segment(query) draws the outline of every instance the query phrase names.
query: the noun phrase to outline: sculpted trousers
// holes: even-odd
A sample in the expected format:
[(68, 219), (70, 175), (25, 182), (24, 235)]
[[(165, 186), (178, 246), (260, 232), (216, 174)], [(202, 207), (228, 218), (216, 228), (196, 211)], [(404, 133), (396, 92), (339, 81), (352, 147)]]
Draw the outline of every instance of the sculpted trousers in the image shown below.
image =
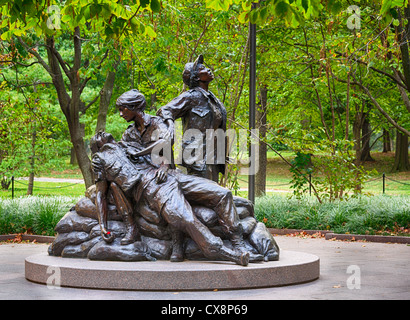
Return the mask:
[[(183, 192), (179, 186), (168, 190), (168, 199), (163, 204), (161, 208), (161, 215), (171, 226), (188, 234), (196, 243), (205, 255), (209, 258), (214, 258), (218, 256), (223, 245), (222, 240), (214, 235), (212, 233), (194, 214), (191, 206), (185, 197)], [(168, 179), (172, 179), (172, 177), (168, 177)]]
[(202, 171), (198, 171), (192, 168), (187, 166), (187, 170), (188, 174), (193, 176), (205, 178), (213, 181), (218, 182), (220, 169), (219, 166), (220, 165), (212, 165), (210, 164), (206, 166), (206, 170)]
[(218, 221), (226, 234), (231, 235), (239, 233), (240, 231), (239, 217), (233, 201), (233, 194), (227, 189), (222, 187), (216, 183), (207, 179), (190, 175), (186, 175), (179, 172), (174, 172), (175, 176), (178, 181), (184, 195), (186, 199), (189, 203), (204, 206), (213, 209), (216, 213), (218, 217)]

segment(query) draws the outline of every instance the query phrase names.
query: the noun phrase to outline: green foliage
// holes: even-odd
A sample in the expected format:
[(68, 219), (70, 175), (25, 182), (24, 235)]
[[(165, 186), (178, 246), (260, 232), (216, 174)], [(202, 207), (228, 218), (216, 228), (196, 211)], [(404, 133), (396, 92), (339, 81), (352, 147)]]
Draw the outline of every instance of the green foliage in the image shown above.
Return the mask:
[[(268, 0), (260, 2), (247, 0), (242, 2), (241, 11), (238, 18), (241, 23), (250, 22), (256, 24), (263, 24), (267, 22), (271, 22), (274, 19), (280, 19), (288, 26), (295, 28), (304, 24), (305, 19), (317, 18), (322, 10), (326, 7), (331, 12), (335, 14), (339, 13), (341, 9), (340, 1), (303, 0), (298, 0), (294, 1), (290, 0)], [(226, 11), (240, 3), (242, 1), (230, 0), (206, 0), (207, 7), (218, 11), (222, 10)], [(252, 3), (257, 4), (254, 8), (252, 8)]]
[(359, 197), (348, 201), (338, 200), (334, 202), (325, 202), (321, 204), (314, 198), (306, 196), (298, 200), (294, 198), (290, 199), (283, 196), (267, 196), (257, 199), (255, 206), (255, 215), (259, 221), (264, 221), (267, 226), (273, 228), (281, 228), (313, 230), (331, 230), (338, 233), (374, 234), (377, 232), (388, 232), (402, 228), (407, 229), (410, 227), (410, 199), (406, 196), (386, 196), (365, 197)]
[[(269, 228), (280, 228), (322, 230), (332, 230), (338, 233), (374, 234), (378, 232), (388, 232), (402, 228), (410, 229), (410, 201), (408, 196), (388, 196), (360, 197), (346, 201), (325, 202), (321, 204), (313, 197), (303, 197), (302, 199), (288, 198), (284, 196), (275, 195), (256, 198), (255, 213), (257, 219), (264, 222)], [(53, 236), (55, 226), (62, 217), (76, 202), (79, 198), (57, 197), (29, 197), (10, 200), (0, 200), (0, 234), (20, 233), (29, 232), (36, 234)]]
[[(241, 3), (241, 7), (242, 11), (239, 13), (238, 18), (241, 23), (249, 22), (257, 24), (263, 24), (271, 21), (276, 18), (284, 21), (286, 25), (294, 28), (304, 25), (305, 20), (319, 17), (321, 13), (325, 10), (329, 13), (336, 16), (344, 9), (352, 5), (356, 5), (360, 7), (367, 6), (369, 1), (354, 0), (353, 2), (342, 0), (275, 0), (255, 1), (249, 0), (245, 1), (231, 0), (206, 0), (206, 7), (218, 11), (224, 10), (225, 12)], [(381, 6), (379, 10), (380, 15), (386, 23), (390, 23), (394, 18), (397, 23), (397, 8), (403, 8), (408, 5), (409, 0), (382, 0)], [(252, 9), (252, 4), (256, 5)]]
[[(35, 172), (57, 165), (67, 153), (69, 143), (66, 139), (67, 133), (64, 123), (59, 114), (57, 106), (50, 102), (50, 89), (41, 84), (33, 91), (34, 86), (26, 88), (16, 88), (4, 80), (0, 94), (0, 150), (0, 176), (9, 178), (13, 175), (16, 177), (27, 176), (33, 168)], [(24, 79), (18, 80), (26, 85), (42, 81), (41, 67), (31, 70), (25, 70)], [(3, 79), (13, 79), (18, 73), (7, 69), (3, 71)], [(31, 160), (35, 157), (34, 168), (31, 167)]]
[[(384, 74), (391, 74), (393, 69), (403, 70), (397, 59), (387, 59), (392, 54), (397, 57), (401, 55), (397, 41), (397, 34), (374, 17), (379, 14), (380, 5), (363, 1), (355, 3), (361, 8), (361, 29), (352, 31), (346, 26), (350, 14), (346, 9), (351, 4), (341, 1), (328, 1), (328, 10), (323, 10), (316, 19), (305, 20), (303, 25), (294, 29), (284, 27), (288, 25), (282, 21), (277, 21), (259, 25), (258, 40), (258, 81), (269, 87), (268, 106), (268, 117), (269, 141), (279, 142), (295, 152), (296, 156), (291, 170), (295, 195), (299, 196), (309, 188), (308, 177), (312, 173), (313, 193), (321, 199), (346, 198), (360, 194), (363, 181), (376, 172), (367, 172), (361, 167), (354, 151), (360, 149), (361, 135), (357, 136), (357, 128), (361, 114), (365, 114), (370, 120), (374, 136), (381, 136), (383, 128), (390, 131), (391, 126), (374, 106), (369, 97), (358, 85), (347, 85), (348, 72), (351, 81), (366, 85), (380, 104), (402, 127), (407, 128), (410, 122), (410, 115), (405, 106), (395, 83)], [(302, 154), (312, 158), (310, 166), (306, 168), (307, 158), (303, 159)], [(387, 48), (383, 39), (396, 44)], [(383, 38), (379, 33), (384, 28)], [(336, 9), (337, 4), (344, 10)]]
[(291, 162), (292, 167), (289, 169), (292, 174), (292, 181), (291, 179), (292, 186), (291, 186), (294, 191), (294, 196), (299, 197), (309, 190), (309, 183), (311, 183), (311, 175), (313, 171), (311, 159), (311, 154), (305, 154), (301, 152), (297, 152), (295, 158)]
[[(1, 39), (6, 42), (2, 48), (3, 63), (9, 63), (16, 69), (16, 76), (19, 75), (18, 66), (29, 68), (38, 63), (46, 72), (48, 83), (53, 86), (57, 95), (58, 103), (67, 123), (71, 140), (87, 185), (92, 185), (90, 162), (86, 157), (86, 150), (83, 144), (84, 133), (82, 129), (84, 118), (80, 119), (99, 98), (109, 73), (114, 71), (112, 60), (117, 67), (123, 59), (128, 59), (128, 53), (134, 42), (146, 37), (152, 39), (156, 37), (151, 18), (154, 12), (158, 12), (162, 6), (158, 0), (131, 1), (95, 1), (91, 2), (82, 0), (59, 1), (41, 0), (35, 2), (16, 0), (0, 4), (1, 16), (0, 25)], [(19, 92), (24, 87), (35, 87), (35, 83), (21, 85), (18, 79), (13, 83), (8, 79), (4, 81), (14, 86)], [(25, 95), (26, 107), (33, 111), (34, 109), (32, 93), (29, 97)], [(35, 159), (36, 127), (32, 131), (33, 138), (31, 159)], [(113, 92), (110, 87), (106, 92)], [(4, 51), (12, 52), (6, 55)], [(104, 110), (102, 117), (106, 116)]]
[[(44, 38), (53, 36), (56, 48), (67, 67), (74, 64), (73, 29), (81, 27), (81, 51), (82, 59), (77, 75), (81, 83), (86, 85), (81, 94), (81, 107), (89, 106), (77, 115), (85, 126), (86, 141), (94, 134), (99, 111), (98, 96), (109, 71), (113, 70), (114, 61), (119, 61), (113, 93), (113, 99), (130, 88), (137, 88), (145, 94), (148, 104), (147, 112), (152, 113), (183, 91), (181, 72), (186, 62), (194, 60), (201, 52), (205, 57), (205, 62), (214, 72), (216, 78), (209, 89), (224, 103), (228, 111), (228, 127), (248, 126), (248, 72), (246, 62), (248, 31), (247, 21), (258, 23), (257, 48), (258, 86), (266, 86), (268, 90), (268, 138), (276, 147), (285, 148), (301, 154), (311, 154), (315, 180), (318, 192), (332, 199), (349, 196), (360, 190), (356, 188), (368, 174), (355, 165), (351, 145), (356, 139), (352, 133), (355, 117), (361, 110), (367, 114), (376, 135), (390, 127), (365, 94), (356, 86), (351, 85), (349, 94), (346, 83), (348, 72), (352, 75), (351, 81), (365, 85), (375, 94), (380, 105), (403, 127), (408, 127), (410, 120), (395, 83), (381, 73), (391, 73), (393, 69), (402, 72), (401, 55), (396, 33), (397, 13), (408, 2), (387, 0), (381, 3), (365, 1), (273, 0), (263, 1), (253, 10), (251, 4), (259, 1), (220, 0), (114, 1), (39, 1), (23, 6), (27, 1), (0, 2), (2, 13), (0, 25), (3, 39), (8, 39), (2, 45), (3, 59), (14, 63), (2, 64), (1, 74), (8, 80), (2, 86), (1, 100), (5, 107), (3, 123), (7, 124), (7, 119), (16, 119), (9, 129), (11, 133), (2, 145), (23, 141), (19, 155), (14, 157), (13, 164), (3, 157), (3, 164), (14, 171), (19, 163), (23, 169), (28, 167), (30, 144), (30, 131), (24, 132), (18, 128), (34, 128), (29, 115), (30, 106), (22, 94), (23, 89), (30, 102), (41, 96), (41, 102), (47, 101), (37, 112), (40, 118), (47, 117), (47, 107), (55, 119), (43, 121), (49, 132), (38, 143), (38, 164), (47, 164), (51, 158), (60, 159), (69, 153), (68, 127), (62, 125), (63, 116), (56, 113), (57, 97), (48, 74), (36, 64), (28, 68), (13, 65), (18, 62), (29, 65), (36, 60), (15, 37), (21, 37), (47, 61)], [(107, 117), (107, 129), (118, 140), (128, 124), (121, 120), (112, 100)], [(350, 15), (347, 9), (353, 3), (361, 8), (361, 29), (351, 31), (346, 23)], [(303, 164), (294, 163), (303, 174), (294, 171), (295, 192), (299, 193), (307, 188)], [(19, 84), (26, 86), (36, 81), (49, 82), (34, 93), (32, 87), (16, 88)], [(71, 83), (63, 71), (63, 77), (67, 92), (71, 95)], [(305, 145), (312, 140), (308, 133), (315, 135), (316, 146)], [(41, 152), (51, 148), (58, 151), (41, 156)], [(67, 143), (48, 147), (47, 143), (59, 141)], [(234, 169), (229, 181), (236, 182)], [(58, 5), (54, 10), (43, 10), (52, 5)], [(17, 73), (21, 83), (13, 82)], [(8, 108), (15, 107), (14, 116)], [(59, 17), (61, 21), (59, 29), (56, 23)], [(382, 38), (387, 40), (388, 45), (382, 43)], [(11, 142), (12, 135), (18, 138)], [(346, 118), (348, 110), (351, 118)]]
[(81, 0), (73, 0), (65, 2), (45, 0), (33, 2), (18, 0), (0, 4), (2, 8), (2, 19), (1, 28), (7, 27), (7, 31), (3, 32), (1, 36), (1, 40), (11, 40), (13, 35), (20, 36), (34, 32), (39, 38), (41, 35), (52, 36), (59, 35), (63, 32), (67, 31), (72, 31), (77, 27), (84, 27), (87, 23), (91, 31), (99, 32), (99, 36), (105, 40), (114, 38), (120, 40), (130, 36), (131, 33), (141, 33), (155, 38), (155, 33), (151, 26), (142, 22), (138, 13), (145, 12), (158, 12), (161, 6), (159, 0), (129, 1), (123, 1), (119, 2), (106, 0), (92, 2)]
[(302, 198), (304, 193), (309, 189), (310, 182), (318, 199), (333, 201), (336, 199), (346, 199), (359, 196), (362, 192), (362, 184), (373, 175), (377, 174), (376, 170), (370, 171), (364, 170), (363, 166), (357, 166), (355, 163), (355, 158), (352, 152), (353, 142), (342, 140), (328, 141), (310, 133), (303, 141), (303, 144), (296, 144), (289, 141), (288, 144), (293, 150), (297, 151), (296, 156), (292, 162), (292, 167), (290, 170), (292, 174), (292, 187), (294, 190), (294, 194), (298, 199)]
[(51, 236), (55, 235), (54, 228), (58, 222), (71, 207), (75, 204), (78, 199), (65, 197), (27, 197), (25, 198), (18, 198), (11, 200), (0, 200), (0, 234), (24, 233), (26, 232), (41, 235), (47, 235)]

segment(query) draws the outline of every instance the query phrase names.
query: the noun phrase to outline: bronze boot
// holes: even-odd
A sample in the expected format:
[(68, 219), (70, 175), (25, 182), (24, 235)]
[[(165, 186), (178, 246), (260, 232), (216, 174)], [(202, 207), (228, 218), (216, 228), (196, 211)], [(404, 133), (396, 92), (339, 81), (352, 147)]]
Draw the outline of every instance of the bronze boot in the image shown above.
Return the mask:
[(249, 264), (249, 256), (250, 256), (249, 252), (236, 252), (224, 246), (220, 248), (219, 253), (223, 260), (226, 260), (234, 262), (239, 265), (246, 266)]
[(130, 214), (122, 214), (123, 220), (126, 230), (125, 236), (121, 239), (121, 245), (127, 245), (136, 242), (138, 239), (138, 230), (135, 223), (134, 223), (133, 219)]
[(184, 261), (184, 250), (183, 246), (184, 236), (183, 232), (180, 231), (176, 229), (171, 228), (172, 244), (172, 253), (170, 259), (171, 262), (180, 262)]
[(244, 242), (242, 233), (237, 232), (239, 233), (236, 233), (232, 234), (230, 240), (235, 250), (241, 253), (245, 253), (248, 252), (249, 256), (249, 262), (259, 262), (264, 260), (264, 256), (260, 254), (256, 254), (248, 251)]

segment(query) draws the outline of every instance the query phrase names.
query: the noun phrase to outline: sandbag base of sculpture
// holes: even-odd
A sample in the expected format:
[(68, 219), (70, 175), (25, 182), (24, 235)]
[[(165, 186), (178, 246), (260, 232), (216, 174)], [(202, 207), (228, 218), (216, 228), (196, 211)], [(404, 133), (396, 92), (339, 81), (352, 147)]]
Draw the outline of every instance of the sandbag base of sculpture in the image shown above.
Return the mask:
[[(109, 214), (107, 218), (107, 228), (114, 237), (114, 241), (108, 243), (101, 238), (101, 230), (98, 222), (94, 196), (92, 191), (88, 190), (85, 197), (79, 200), (76, 205), (59, 221), (55, 228), (57, 235), (55, 240), (50, 246), (48, 250), (49, 255), (67, 258), (83, 258), (92, 260), (113, 261), (137, 261), (170, 260), (173, 248), (171, 230), (159, 215), (153, 211), (146, 205), (139, 206), (136, 210), (139, 214), (135, 217), (139, 236), (136, 242), (126, 245), (121, 245), (121, 240), (124, 236), (126, 228), (114, 205), (109, 205)], [(243, 235), (243, 244), (249, 253), (262, 255), (265, 261), (275, 261), (279, 259), (280, 250), (275, 240), (263, 223), (257, 221), (254, 215), (253, 205), (246, 199), (235, 196), (233, 200), (237, 209), (240, 227)], [(193, 206), (192, 209), (197, 219), (215, 235), (223, 240), (225, 247), (232, 249), (232, 244), (227, 237), (219, 223), (218, 218), (214, 210), (201, 206)], [(181, 244), (185, 260), (208, 260), (193, 240), (185, 234)]]

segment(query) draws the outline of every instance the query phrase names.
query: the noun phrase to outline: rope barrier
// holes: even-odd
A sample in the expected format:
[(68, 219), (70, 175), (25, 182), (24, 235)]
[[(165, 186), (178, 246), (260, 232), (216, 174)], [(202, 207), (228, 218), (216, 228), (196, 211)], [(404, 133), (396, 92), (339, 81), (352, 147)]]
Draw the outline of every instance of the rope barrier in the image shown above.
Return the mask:
[(403, 182), (393, 179), (390, 178), (386, 176), (386, 180), (387, 179), (391, 181), (405, 185), (410, 185), (410, 183), (407, 183)]
[[(42, 189), (59, 189), (66, 188), (80, 184), (82, 183), (80, 182), (75, 183), (70, 185), (65, 186), (49, 187), (45, 187), (35, 186), (35, 188)], [(29, 185), (21, 182), (22, 181), (16, 180), (15, 181), (15, 182), (21, 184), (25, 186), (27, 186)]]
[[(284, 184), (274, 184), (276, 185), (265, 184), (266, 188), (267, 187), (274, 187), (285, 186), (289, 186), (292, 184), (290, 183), (286, 183)], [(238, 181), (245, 182), (247, 183), (249, 181), (239, 178), (237, 178)], [(265, 185), (264, 184), (260, 184), (256, 183), (255, 185), (261, 186)]]
[[(363, 183), (363, 184), (372, 182), (380, 180), (384, 180), (383, 183), (384, 184), (385, 183), (385, 179), (387, 179), (394, 182), (399, 183), (403, 185), (410, 185), (410, 183), (400, 181), (387, 177), (388, 176), (384, 174), (383, 176), (370, 179), (364, 182)], [(289, 183), (281, 184), (269, 185), (271, 184), (265, 184), (266, 189), (267, 188), (278, 187), (286, 186), (290, 187), (291, 185), (290, 181)], [(247, 183), (249, 181), (239, 178), (236, 180)], [(383, 193), (385, 193), (385, 185), (383, 185)], [(263, 186), (263, 184), (257, 184), (256, 182), (256, 185), (261, 186)]]
[[(387, 175), (383, 174), (383, 176), (370, 179), (362, 183), (367, 183), (376, 181), (382, 179), (383, 179), (383, 193), (385, 193), (385, 180), (387, 179), (393, 182), (408, 186), (410, 183), (400, 181), (387, 177)], [(61, 189), (68, 188), (83, 183), (81, 182), (78, 182), (64, 186), (51, 187), (47, 187), (35, 186), (36, 189), (46, 189), (44, 190)], [(291, 187), (291, 183), (289, 182), (290, 183), (276, 184), (255, 184), (259, 186), (264, 186), (268, 189), (269, 188), (282, 187), (284, 186)], [(18, 180), (14, 179), (14, 176), (12, 179), (13, 184), (12, 187), (12, 198), (14, 198), (14, 183), (16, 183), (26, 186), (24, 187), (28, 187), (28, 183), (24, 183)], [(237, 180), (243, 182), (247, 183), (249, 181), (237, 177)]]
[(379, 180), (384, 178), (382, 177), (377, 177), (379, 178), (370, 179), (364, 182), (365, 183), (366, 183)]

